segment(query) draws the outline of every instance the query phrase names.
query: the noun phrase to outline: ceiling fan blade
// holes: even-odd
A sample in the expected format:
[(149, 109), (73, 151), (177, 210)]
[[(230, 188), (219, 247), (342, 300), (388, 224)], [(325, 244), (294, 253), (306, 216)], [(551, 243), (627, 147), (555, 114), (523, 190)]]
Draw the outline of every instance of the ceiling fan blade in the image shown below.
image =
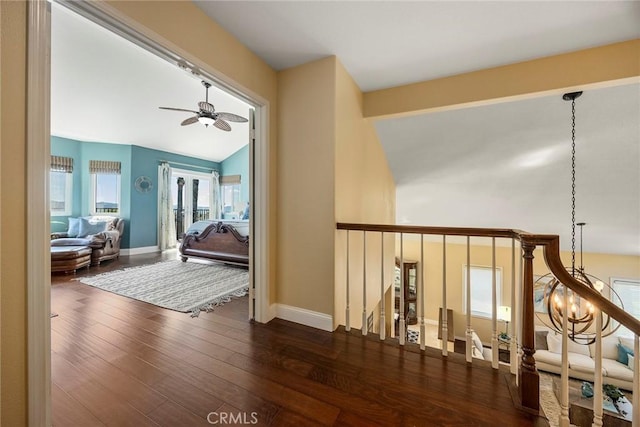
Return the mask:
[(198, 103), (199, 108), (203, 111), (210, 113), (214, 113), (215, 111), (214, 106), (211, 104), (210, 103), (201, 101), (201, 102)]
[(193, 113), (197, 114), (199, 112), (197, 111), (191, 110), (178, 108), (168, 107), (158, 107), (161, 109), (176, 111), (190, 112)]
[(188, 118), (181, 122), (181, 126), (184, 126), (196, 123), (198, 122), (199, 116), (195, 116)]
[(218, 112), (218, 117), (232, 122), (246, 122), (249, 121), (245, 118), (241, 116), (231, 113), (224, 112), (220, 112), (219, 114)]
[(224, 131), (231, 131), (231, 128), (229, 124), (225, 121), (219, 118), (214, 122), (214, 126)]

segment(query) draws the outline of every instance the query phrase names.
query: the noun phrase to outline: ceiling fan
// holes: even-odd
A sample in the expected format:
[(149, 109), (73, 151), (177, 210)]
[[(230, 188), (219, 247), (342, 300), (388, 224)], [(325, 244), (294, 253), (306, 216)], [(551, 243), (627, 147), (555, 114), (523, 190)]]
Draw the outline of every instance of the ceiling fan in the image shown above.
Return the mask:
[(207, 127), (212, 124), (216, 127), (224, 131), (231, 131), (231, 127), (227, 121), (236, 122), (247, 122), (247, 119), (238, 115), (226, 112), (216, 112), (214, 106), (208, 102), (208, 90), (211, 86), (209, 82), (202, 81), (203, 86), (206, 88), (206, 97), (205, 101), (198, 102), (199, 111), (193, 110), (168, 107), (159, 107), (160, 109), (189, 112), (197, 114), (196, 116), (190, 117), (181, 122), (181, 125), (184, 126), (199, 122), (203, 124)]

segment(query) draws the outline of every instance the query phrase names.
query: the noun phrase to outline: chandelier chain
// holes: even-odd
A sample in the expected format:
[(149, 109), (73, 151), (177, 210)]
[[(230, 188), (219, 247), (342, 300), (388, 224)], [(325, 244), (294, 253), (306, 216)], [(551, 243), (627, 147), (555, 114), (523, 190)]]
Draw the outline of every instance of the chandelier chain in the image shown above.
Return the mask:
[(575, 175), (575, 107), (575, 98), (572, 101), (572, 159), (571, 170), (572, 174), (571, 178), (572, 184), (571, 183), (572, 193), (572, 210), (571, 215), (572, 229), (571, 233), (572, 237), (572, 275), (575, 276), (575, 225), (576, 227), (575, 218), (575, 196), (576, 192)]

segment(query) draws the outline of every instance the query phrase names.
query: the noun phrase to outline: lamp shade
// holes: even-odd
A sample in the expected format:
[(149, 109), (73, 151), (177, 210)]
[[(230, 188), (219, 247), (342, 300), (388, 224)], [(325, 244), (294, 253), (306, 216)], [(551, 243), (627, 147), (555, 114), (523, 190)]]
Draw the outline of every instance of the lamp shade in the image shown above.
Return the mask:
[(206, 126), (213, 124), (215, 121), (213, 118), (205, 116), (202, 116), (198, 118), (198, 121)]
[(511, 321), (511, 307), (507, 306), (500, 306), (498, 310), (498, 312), (497, 316), (499, 320), (506, 321)]

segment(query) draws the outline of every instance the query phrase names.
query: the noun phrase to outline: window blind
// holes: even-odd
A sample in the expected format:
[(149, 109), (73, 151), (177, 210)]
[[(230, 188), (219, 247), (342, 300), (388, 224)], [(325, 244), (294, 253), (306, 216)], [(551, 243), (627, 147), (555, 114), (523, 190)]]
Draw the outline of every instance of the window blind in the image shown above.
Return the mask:
[(239, 175), (233, 175), (221, 176), (220, 179), (220, 184), (223, 185), (227, 185), (240, 184), (241, 182), (241, 175), (237, 174)]
[(98, 174), (96, 173), (105, 174), (121, 174), (121, 162), (115, 161), (94, 160), (90, 160), (89, 167), (89, 172), (92, 174)]
[(69, 173), (73, 173), (73, 158), (61, 156), (57, 156), (51, 155), (51, 160), (50, 169), (51, 171)]

